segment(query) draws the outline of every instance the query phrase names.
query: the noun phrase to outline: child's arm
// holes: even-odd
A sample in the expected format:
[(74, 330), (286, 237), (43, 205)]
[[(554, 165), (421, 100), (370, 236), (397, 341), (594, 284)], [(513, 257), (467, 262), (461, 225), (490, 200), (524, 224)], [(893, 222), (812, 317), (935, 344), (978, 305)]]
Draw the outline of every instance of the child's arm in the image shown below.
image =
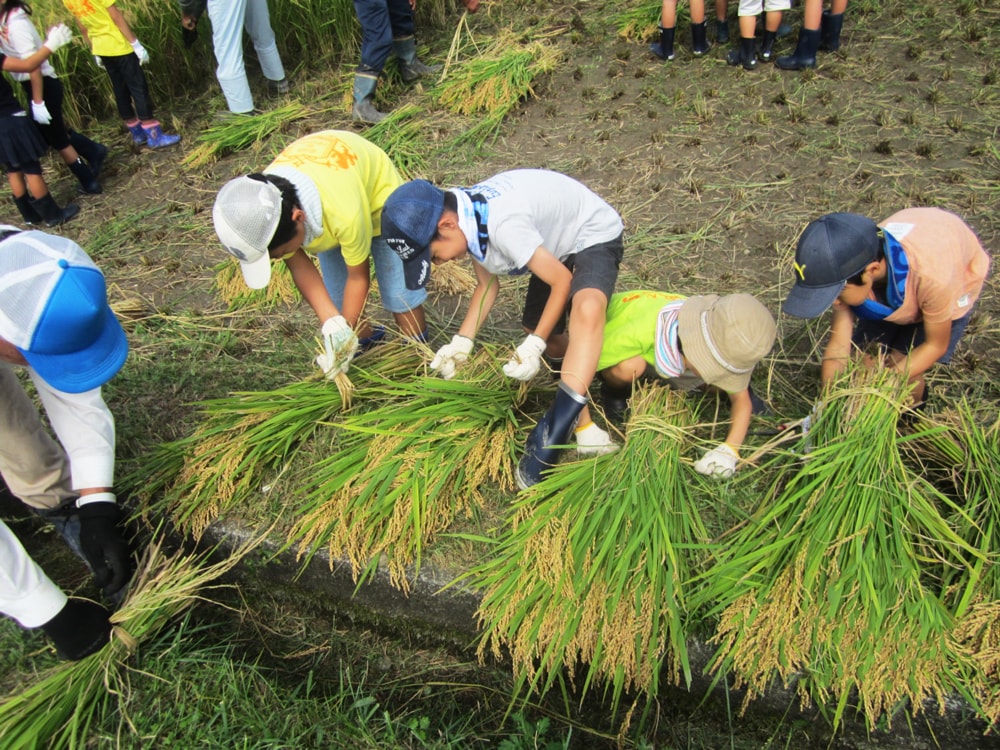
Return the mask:
[(725, 443), (738, 452), (742, 446), (747, 434), (751, 420), (752, 412), (752, 403), (748, 389), (739, 392), (729, 394), (731, 409), (731, 422)]
[(848, 305), (838, 299), (833, 304), (833, 315), (829, 339), (824, 351), (821, 369), (821, 383), (825, 385), (835, 378), (837, 374), (844, 370), (850, 361), (854, 323), (854, 316)]
[(499, 289), (499, 281), (497, 277), (488, 271), (477, 262), (473, 262), (474, 271), (477, 277), (478, 283), (470, 299), (470, 303), (464, 320), (459, 330), (458, 334), (471, 340), (475, 339), (479, 329), (491, 310), (497, 298)]
[(316, 265), (301, 247), (292, 255), (284, 260), (299, 291), (310, 305), (319, 319), (321, 324), (331, 318), (341, 314), (330, 298)]
[(43, 77), (39, 66), (30, 72), (31, 98), (30, 104), (32, 117), (38, 124), (47, 125), (51, 123), (51, 114), (48, 110), (44, 100), (44, 86)]
[(366, 259), (361, 264), (355, 265), (346, 264), (347, 274), (343, 298), (343, 308), (341, 312), (352, 327), (357, 328), (359, 322), (366, 303), (370, 287), (370, 260)]
[(3, 57), (2, 70), (18, 73), (28, 73), (37, 68), (54, 52), (71, 41), (72, 35), (68, 27), (63, 24), (59, 24), (50, 29), (43, 46), (31, 55), (25, 58)]
[(111, 5), (107, 9), (108, 14), (115, 25), (130, 44), (133, 44), (137, 39), (137, 37), (129, 25), (121, 11), (115, 5)]
[(566, 307), (569, 299), (572, 280), (572, 273), (551, 253), (543, 246), (539, 246), (536, 250), (528, 264), (528, 269), (542, 281), (549, 285), (550, 291), (548, 299), (533, 334), (546, 341)]
[(910, 381), (917, 379), (927, 371), (947, 350), (951, 336), (952, 320), (941, 322), (934, 322), (924, 321), (923, 326), (925, 337), (925, 341), (911, 350), (908, 356), (897, 363), (893, 368), (898, 372), (907, 373)]

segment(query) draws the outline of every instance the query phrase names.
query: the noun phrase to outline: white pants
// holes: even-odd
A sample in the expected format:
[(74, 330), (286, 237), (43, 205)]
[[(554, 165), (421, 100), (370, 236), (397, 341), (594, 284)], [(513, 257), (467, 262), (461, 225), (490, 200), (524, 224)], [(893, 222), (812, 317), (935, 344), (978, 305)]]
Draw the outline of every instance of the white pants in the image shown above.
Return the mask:
[(207, 13), (211, 22), (214, 53), (217, 61), (216, 75), (225, 96), (229, 110), (235, 113), (249, 113), (254, 106), (243, 58), (243, 29), (250, 35), (264, 76), (270, 80), (277, 81), (284, 78), (285, 74), (270, 23), (267, 0), (207, 0)]
[(38, 627), (50, 621), (66, 605), (67, 597), (47, 576), (28, 554), (10, 529), (0, 520), (0, 613), (13, 618), (26, 628)]

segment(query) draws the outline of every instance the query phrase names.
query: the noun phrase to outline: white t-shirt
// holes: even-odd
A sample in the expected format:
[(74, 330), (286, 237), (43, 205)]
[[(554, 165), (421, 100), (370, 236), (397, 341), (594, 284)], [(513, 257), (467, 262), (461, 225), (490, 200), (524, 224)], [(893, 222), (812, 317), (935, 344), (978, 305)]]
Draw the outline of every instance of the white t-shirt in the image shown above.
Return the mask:
[(623, 232), (623, 224), (619, 215), (611, 206), (581, 183), (568, 176), (548, 170), (522, 169), (500, 173), (470, 188), (469, 192), (482, 194), (488, 204), (487, 226), (489, 242), (482, 266), (493, 274), (504, 275), (522, 272), (539, 246), (543, 246), (557, 258), (564, 259), (594, 245), (616, 239)]
[[(44, 44), (29, 15), (21, 8), (15, 8), (7, 15), (6, 23), (0, 22), (0, 51), (9, 57), (22, 58), (27, 58), (39, 49)], [(56, 74), (50, 62), (47, 60), (42, 63), (41, 68), (42, 75), (55, 78)], [(24, 81), (29, 80), (31, 74), (25, 73), (9, 73), (15, 81)]]

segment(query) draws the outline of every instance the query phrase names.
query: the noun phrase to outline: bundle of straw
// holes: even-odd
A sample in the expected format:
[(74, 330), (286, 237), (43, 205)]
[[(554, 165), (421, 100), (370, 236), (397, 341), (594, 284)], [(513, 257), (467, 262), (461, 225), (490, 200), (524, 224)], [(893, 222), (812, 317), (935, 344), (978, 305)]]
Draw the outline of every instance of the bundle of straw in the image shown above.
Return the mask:
[(426, 165), (428, 154), (430, 150), (426, 135), (429, 131), (427, 118), (418, 117), (425, 110), (413, 104), (407, 104), (392, 111), (379, 123), (368, 128), (364, 133), (365, 138), (376, 144), (389, 156), (393, 163), (405, 178), (410, 179), (422, 173)]
[[(205, 401), (200, 404), (203, 421), (190, 436), (160, 446), (136, 473), (124, 480), (124, 484), (134, 488), (133, 494), (147, 501), (148, 512), (167, 512), (182, 530), (199, 537), (211, 522), (237, 505), (247, 514), (264, 499), (262, 488), (285, 468), (305, 441), (343, 408), (342, 394), (336, 386), (319, 376), (271, 391), (235, 393), (226, 398)], [(380, 397), (379, 385), (383, 378), (409, 377), (419, 365), (419, 353), (412, 347), (386, 344), (364, 358), (374, 368), (372, 381), (367, 381), (364, 368), (355, 368), (351, 373), (361, 380), (362, 397)]]
[(280, 304), (291, 306), (299, 300), (299, 294), (285, 263), (278, 263), (273, 265), (271, 280), (264, 290), (252, 290), (246, 285), (239, 264), (228, 259), (216, 266), (214, 285), (230, 311), (241, 310), (271, 310)]
[(485, 346), (463, 367), (460, 380), (445, 380), (435, 377), (397, 379), (373, 377), (383, 402), (363, 413), (345, 415), (338, 423), (339, 437), (338, 452), (312, 467), (304, 492), (309, 493), (298, 522), (288, 537), (288, 545), (298, 545), (299, 555), (307, 559), (325, 546), (332, 558), (346, 556), (356, 579), (363, 580), (376, 570), (381, 555), (387, 556), (391, 584), (408, 591), (407, 567), (420, 567), (422, 549), (460, 514), (471, 515), (473, 508), (484, 502), (483, 486), (493, 482), (500, 491), (513, 489), (512, 470), (518, 424), (515, 406), (523, 397), (497, 367), (498, 356), (491, 346)]
[(484, 593), (478, 616), (484, 631), (479, 650), (499, 657), (504, 647), (510, 650), (520, 685), (545, 692), (564, 666), (572, 675), (580, 660), (587, 662), (584, 691), (598, 678), (612, 684), (615, 706), (625, 690), (635, 688), (655, 695), (664, 665), (675, 683), (682, 676), (690, 684), (691, 673), (687, 649), (689, 590), (694, 573), (701, 569), (709, 552), (709, 537), (689, 488), (691, 469), (682, 465), (681, 453), (689, 444), (692, 417), (683, 396), (664, 387), (646, 387), (634, 394), (626, 442), (620, 453), (603, 458), (559, 465), (530, 491), (517, 496), (510, 526), (498, 541), (495, 554), (467, 575)]
[(996, 555), (1000, 552), (1000, 418), (994, 413), (987, 416), (985, 424), (968, 400), (964, 399), (937, 421), (948, 429), (944, 434), (929, 433), (921, 442), (933, 442), (933, 449), (927, 452), (946, 457), (944, 469), (949, 469), (955, 484), (955, 495), (964, 499), (965, 514), (958, 514), (954, 520), (958, 532), (967, 543), (980, 551), (981, 557), (974, 559), (968, 567), (952, 569), (946, 583), (958, 619), (953, 637), (958, 651), (970, 659), (974, 667), (965, 678), (953, 686), (957, 691), (972, 694), (970, 704), (977, 705), (991, 726), (1000, 720), (1000, 566)]
[(264, 142), (269, 135), (291, 122), (304, 118), (310, 114), (308, 108), (301, 104), (294, 102), (256, 115), (238, 115), (203, 129), (196, 139), (198, 145), (185, 156), (182, 163), (185, 167), (196, 168), (210, 163), (221, 156), (248, 148)]
[(537, 77), (554, 69), (561, 58), (558, 48), (541, 40), (523, 42), (517, 33), (508, 29), (498, 34), (492, 45), (479, 56), (456, 65), (447, 81), (437, 86), (432, 92), (442, 106), (457, 114), (477, 115), (477, 122), (457, 138), (459, 143), (486, 138), (497, 130), (505, 117), (522, 99), (534, 95), (532, 84)]
[(223, 561), (213, 564), (206, 564), (207, 555), (166, 554), (161, 537), (147, 545), (124, 606), (112, 615), (113, 633), (108, 646), (78, 662), (63, 662), (42, 673), (38, 681), (23, 687), (0, 702), (0, 734), (5, 750), (35, 749), (60, 750), (88, 746), (89, 729), (114, 712), (117, 704), (129, 694), (129, 659), (135, 655), (140, 645), (152, 639), (180, 613), (205, 597), (206, 587), (237, 564), (258, 542), (252, 542)]
[(870, 727), (908, 699), (915, 713), (932, 697), (942, 706), (947, 684), (954, 682), (960, 660), (949, 639), (954, 620), (940, 589), (948, 569), (965, 566), (980, 554), (959, 536), (942, 514), (961, 516), (962, 510), (909, 468), (901, 458), (896, 424), (911, 391), (893, 372), (857, 370), (827, 390), (821, 410), (810, 431), (811, 452), (774, 481), (753, 518), (724, 542), (717, 564), (708, 571), (698, 604), (720, 615), (713, 670), (734, 672), (738, 684), (748, 686), (747, 702), (763, 691), (773, 679), (796, 680), (802, 701), (824, 705), (835, 695), (834, 726), (838, 726), (853, 694)]

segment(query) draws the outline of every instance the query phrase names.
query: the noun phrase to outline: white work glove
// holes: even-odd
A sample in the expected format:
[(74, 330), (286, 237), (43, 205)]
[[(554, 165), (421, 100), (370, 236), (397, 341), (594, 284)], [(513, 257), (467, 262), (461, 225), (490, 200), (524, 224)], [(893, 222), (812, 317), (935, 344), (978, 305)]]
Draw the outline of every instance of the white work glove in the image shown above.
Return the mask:
[(694, 466), (695, 470), (704, 475), (725, 478), (731, 477), (735, 471), (739, 456), (732, 447), (725, 443), (721, 443), (706, 453)]
[(609, 433), (597, 426), (593, 421), (584, 427), (575, 429), (575, 435), (577, 446), (577, 452), (582, 455), (603, 455), (615, 452), (620, 446), (613, 442)]
[(51, 123), (51, 115), (44, 101), (40, 102), (31, 101), (31, 106), (32, 116), (35, 121), (40, 124), (47, 125)]
[(321, 330), (324, 348), (324, 352), (316, 357), (316, 363), (322, 370), (328, 379), (332, 379), (341, 373), (346, 373), (358, 348), (359, 344), (356, 334), (343, 316), (339, 315), (327, 320), (323, 325)]
[(100, 69), (105, 70), (106, 70), (105, 66), (101, 57), (95, 54), (94, 59), (95, 63)]
[(61, 23), (49, 29), (44, 45), (53, 53), (64, 46), (70, 43), (72, 39), (72, 32), (65, 24)]
[(430, 364), (431, 369), (439, 374), (442, 378), (447, 379), (453, 378), (459, 365), (467, 361), (474, 345), (473, 339), (457, 334), (452, 337), (451, 342), (439, 348)]
[(130, 43), (134, 51), (139, 60), (140, 65), (145, 65), (149, 63), (150, 58), (148, 53), (138, 39), (137, 39)]
[(522, 343), (516, 348), (514, 356), (502, 368), (504, 373), (509, 377), (522, 381), (531, 380), (537, 373), (541, 367), (542, 357), (546, 347), (545, 339), (533, 334), (529, 334)]

